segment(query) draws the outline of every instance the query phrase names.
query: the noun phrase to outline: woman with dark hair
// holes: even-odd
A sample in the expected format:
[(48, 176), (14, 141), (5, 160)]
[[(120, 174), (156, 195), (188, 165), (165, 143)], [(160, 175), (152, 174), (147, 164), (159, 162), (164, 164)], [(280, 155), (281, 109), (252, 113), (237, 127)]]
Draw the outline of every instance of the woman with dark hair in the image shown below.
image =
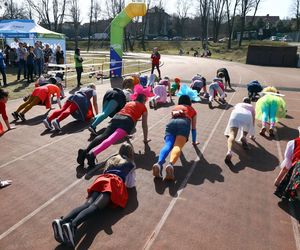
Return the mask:
[(74, 209), (68, 214), (60, 219), (55, 219), (52, 223), (54, 234), (54, 238), (60, 243), (66, 243), (75, 248), (75, 243), (74, 239), (76, 234), (77, 227), (92, 216), (100, 212), (111, 204), (115, 207), (120, 207), (125, 208), (128, 200), (128, 193), (127, 188), (133, 188), (135, 185), (135, 168), (136, 168), (133, 157), (134, 153), (133, 147), (128, 143), (123, 143), (121, 146), (117, 155), (113, 155), (104, 162), (105, 171), (96, 178), (91, 186), (87, 190), (88, 196), (84, 204)]
[(81, 79), (81, 75), (83, 71), (82, 63), (83, 61), (82, 57), (80, 55), (80, 50), (81, 49), (77, 48), (76, 47), (74, 57), (76, 73), (77, 73), (77, 88), (80, 88), (81, 82), (80, 83)]
[(147, 143), (149, 142), (148, 137), (148, 128), (147, 119), (148, 115), (146, 106), (145, 105), (148, 97), (151, 96), (150, 87), (144, 89), (141, 85), (136, 85), (134, 93), (130, 98), (135, 101), (128, 102), (111, 120), (110, 123), (103, 133), (95, 138), (89, 145), (86, 149), (79, 149), (78, 154), (77, 161), (80, 165), (84, 165), (84, 160), (87, 159), (89, 167), (95, 167), (95, 162), (96, 156), (109, 147), (113, 144), (122, 139), (126, 136), (131, 133), (137, 121), (142, 117), (142, 123), (144, 138), (144, 142)]
[(166, 127), (165, 134), (165, 143), (164, 147), (160, 150), (159, 158), (157, 163), (153, 165), (153, 176), (158, 178), (162, 178), (162, 169), (168, 155), (171, 152), (169, 164), (166, 167), (166, 173), (165, 180), (174, 180), (174, 165), (178, 159), (182, 150), (182, 149), (188, 140), (191, 129), (192, 133), (192, 141), (193, 145), (199, 144), (196, 140), (196, 131), (197, 113), (191, 105), (192, 105), (190, 97), (187, 95), (181, 95), (178, 101), (178, 103), (172, 111), (172, 118), (169, 122)]

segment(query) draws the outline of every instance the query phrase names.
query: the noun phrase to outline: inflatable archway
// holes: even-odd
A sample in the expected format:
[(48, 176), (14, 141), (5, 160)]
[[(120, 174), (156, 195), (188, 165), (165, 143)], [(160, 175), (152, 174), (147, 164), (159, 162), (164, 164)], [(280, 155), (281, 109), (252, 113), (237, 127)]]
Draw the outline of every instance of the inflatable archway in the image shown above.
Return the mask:
[(144, 16), (146, 13), (146, 5), (143, 3), (130, 3), (114, 18), (111, 24), (110, 35), (110, 77), (122, 77), (122, 65), (123, 45), (124, 29), (131, 20), (135, 17), (140, 16)]

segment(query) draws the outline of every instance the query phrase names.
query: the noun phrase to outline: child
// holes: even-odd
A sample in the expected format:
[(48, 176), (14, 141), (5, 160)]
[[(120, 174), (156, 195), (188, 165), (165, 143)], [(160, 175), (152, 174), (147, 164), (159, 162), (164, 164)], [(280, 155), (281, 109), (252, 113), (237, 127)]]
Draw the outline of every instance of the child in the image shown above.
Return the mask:
[(191, 105), (192, 105), (190, 97), (187, 95), (181, 95), (179, 98), (178, 103), (172, 111), (172, 118), (166, 127), (164, 141), (165, 139), (165, 145), (161, 150), (159, 156), (158, 162), (152, 166), (153, 176), (157, 178), (162, 178), (162, 174), (163, 164), (165, 163), (166, 159), (171, 151), (171, 154), (169, 163), (166, 167), (166, 173), (165, 180), (174, 180), (174, 165), (177, 161), (184, 146), (188, 140), (189, 136), (190, 130), (192, 131), (192, 141), (195, 146), (199, 143), (196, 140), (196, 129), (197, 113)]
[[(226, 163), (230, 163), (232, 156), (232, 148), (234, 143), (237, 136), (241, 138), (242, 146), (243, 144), (244, 149), (248, 149), (248, 145), (246, 137), (248, 132), (252, 138), (254, 138), (255, 128), (255, 111), (253, 107), (249, 98), (245, 97), (242, 102), (235, 105), (234, 109), (231, 113), (224, 135), (228, 138), (228, 149), (227, 154), (225, 160)], [(239, 131), (242, 136), (238, 136)]]
[(227, 83), (229, 87), (231, 89), (234, 89), (231, 86), (229, 74), (227, 69), (225, 68), (221, 68), (217, 70), (217, 77), (222, 79), (223, 77), (225, 80), (225, 89), (227, 89)]
[(206, 79), (199, 74), (195, 75), (192, 79), (192, 82), (190, 86), (192, 89), (197, 91), (200, 96), (200, 93), (203, 88), (204, 92), (204, 97), (207, 98), (209, 97), (209, 94), (207, 92), (206, 83)]
[(112, 117), (117, 113), (125, 106), (126, 102), (130, 101), (130, 92), (132, 95), (132, 93), (134, 86), (134, 81), (132, 77), (128, 77), (124, 79), (123, 84), (123, 90), (118, 88), (115, 88), (106, 92), (103, 98), (102, 111), (102, 113), (101, 113), (96, 116), (94, 121), (89, 128), (89, 130), (92, 134), (97, 135), (96, 128), (100, 123), (108, 117)]
[(93, 118), (93, 111), (92, 106), (90, 100), (93, 99), (93, 103), (94, 109), (96, 114), (98, 114), (98, 109), (97, 98), (96, 87), (94, 84), (90, 84), (89, 86), (78, 91), (73, 95), (70, 96), (62, 107), (62, 108), (55, 110), (45, 119), (42, 121), (47, 129), (51, 129), (55, 128), (56, 131), (61, 131), (60, 122), (66, 118), (71, 114), (75, 119), (83, 121), (88, 121)]
[(163, 85), (159, 85), (159, 84), (154, 87), (153, 92), (154, 96), (149, 100), (149, 107), (152, 108), (157, 109), (157, 104), (165, 104), (167, 101), (167, 91), (165, 86)]
[[(51, 109), (51, 97), (56, 94), (57, 101), (60, 108), (61, 108), (60, 97), (61, 95), (60, 90), (58, 86), (51, 84), (49, 84), (44, 86), (35, 88), (31, 95), (26, 102), (19, 106), (19, 107), (14, 113), (13, 111), (12, 115), (16, 121), (20, 118), (23, 121), (25, 121), (25, 113), (27, 112), (34, 106), (41, 104), (45, 105), (47, 109)], [(20, 111), (23, 110), (22, 112)]]
[(158, 51), (158, 49), (156, 46), (153, 50), (153, 52), (151, 56), (152, 65), (151, 74), (153, 74), (155, 67), (157, 70), (159, 75), (159, 79), (161, 79), (161, 72), (159, 67), (160, 61), (161, 56), (160, 55)]
[[(6, 104), (8, 100), (8, 92), (7, 92), (0, 88), (0, 114), (1, 114), (4, 121), (6, 125), (8, 131), (14, 129), (14, 127), (10, 126), (10, 125), (6, 112)], [(0, 124), (0, 136), (4, 134), (4, 130), (1, 121)]]
[(224, 90), (224, 86), (222, 80), (223, 79), (218, 78), (214, 78), (212, 82), (209, 86), (209, 107), (212, 108), (212, 103), (218, 93), (219, 97), (219, 100), (223, 103), (225, 103), (226, 102), (225, 97), (226, 96)]
[(275, 180), (274, 185), (277, 187), (274, 193), (276, 195), (280, 198), (283, 196), (290, 199), (290, 200), (294, 200), (296, 197), (300, 198), (300, 136), (300, 127), (298, 127), (299, 136), (295, 139), (288, 142), (286, 148), (285, 153), (285, 157), (281, 165), (281, 170), (276, 179)]
[(96, 156), (109, 147), (113, 144), (120, 140), (129, 135), (135, 126), (136, 122), (142, 117), (142, 123), (144, 138), (144, 142), (147, 143), (149, 142), (148, 137), (148, 126), (147, 119), (148, 115), (147, 110), (145, 103), (150, 95), (151, 96), (150, 88), (144, 88), (140, 85), (136, 85), (134, 90), (134, 94), (130, 98), (134, 101), (129, 102), (113, 117), (108, 126), (102, 134), (97, 136), (88, 146), (86, 149), (79, 149), (78, 154), (77, 161), (80, 165), (84, 165), (84, 160), (87, 159), (89, 167), (94, 167), (95, 163)]
[(75, 243), (74, 239), (76, 232), (78, 226), (92, 216), (98, 213), (112, 203), (115, 207), (119, 206), (125, 209), (128, 198), (127, 188), (133, 188), (135, 185), (135, 168), (136, 168), (133, 157), (134, 155), (134, 151), (131, 145), (127, 143), (123, 143), (120, 148), (118, 154), (110, 157), (105, 163), (105, 171), (96, 178), (91, 186), (87, 189), (88, 197), (85, 203), (71, 211), (69, 214), (59, 219), (55, 219), (52, 223), (54, 234), (54, 238), (60, 243), (66, 243), (75, 248)]
[(252, 81), (247, 84), (248, 96), (252, 102), (253, 101), (254, 101), (258, 99), (257, 96), (259, 96), (259, 91), (260, 93), (263, 89), (261, 85), (257, 80), (254, 80)]
[(172, 102), (171, 89), (170, 79), (168, 77), (164, 77), (164, 79), (160, 80), (158, 83), (158, 85), (162, 85), (165, 86), (167, 91), (170, 98), (170, 102)]
[(275, 87), (267, 87), (263, 89), (264, 96), (259, 99), (256, 104), (256, 119), (261, 120), (262, 122), (262, 127), (260, 133), (260, 135), (264, 136), (266, 131), (266, 126), (268, 122), (270, 123), (269, 134), (270, 136), (274, 136), (274, 131), (275, 123), (280, 119), (278, 118), (282, 118), (286, 116), (286, 104), (284, 100), (280, 95), (278, 91)]
[(180, 78), (176, 77), (174, 80), (174, 83), (172, 83), (170, 89), (171, 87), (171, 95), (174, 96), (177, 90), (178, 92), (180, 88), (180, 82), (181, 82)]
[(33, 46), (30, 46), (29, 48), (29, 52), (27, 56), (27, 63), (26, 61), (27, 67), (27, 74), (28, 72), (27, 79), (27, 83), (33, 82), (33, 75), (34, 67), (34, 63), (36, 56), (33, 51), (34, 50)]

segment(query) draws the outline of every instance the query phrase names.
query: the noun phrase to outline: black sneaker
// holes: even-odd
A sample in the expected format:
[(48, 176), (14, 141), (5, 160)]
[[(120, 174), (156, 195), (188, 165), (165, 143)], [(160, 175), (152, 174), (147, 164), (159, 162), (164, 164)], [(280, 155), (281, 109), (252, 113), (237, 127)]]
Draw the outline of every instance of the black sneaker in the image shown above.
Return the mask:
[(91, 126), (87, 129), (92, 133), (90, 134), (97, 135), (96, 129)]
[(65, 223), (67, 224), (63, 224), (62, 229), (63, 227), (63, 232), (66, 239), (66, 243), (67, 243), (73, 247), (75, 247), (74, 236), (74, 227), (70, 224), (72, 223)]
[(13, 112), (12, 115), (15, 120), (15, 121), (19, 120), (19, 117), (17, 112)]
[(88, 166), (91, 167), (95, 167), (95, 158), (96, 158), (93, 153), (90, 153), (86, 155), (86, 157), (88, 161)]
[(25, 121), (26, 121), (25, 115), (22, 113), (18, 113), (19, 118), (24, 122)]
[(52, 223), (53, 233), (54, 231), (54, 237), (57, 242), (62, 243), (65, 241), (64, 238), (61, 222), (61, 219), (55, 219)]
[(84, 161), (86, 157), (86, 150), (82, 149), (79, 149), (78, 152), (77, 160), (78, 164), (82, 166), (84, 165)]

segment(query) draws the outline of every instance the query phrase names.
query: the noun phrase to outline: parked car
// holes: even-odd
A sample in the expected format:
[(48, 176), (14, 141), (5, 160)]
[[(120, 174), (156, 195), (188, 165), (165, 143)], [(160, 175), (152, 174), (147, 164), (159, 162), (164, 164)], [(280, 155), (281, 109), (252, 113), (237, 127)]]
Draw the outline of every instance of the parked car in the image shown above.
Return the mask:
[(276, 36), (271, 36), (270, 39), (272, 41), (279, 41), (279, 38)]
[(166, 36), (159, 36), (154, 38), (153, 39), (153, 40), (160, 41), (167, 41), (170, 39)]
[(176, 36), (171, 39), (174, 41), (180, 41), (184, 39), (180, 36)]
[(222, 42), (226, 42), (230, 39), (227, 37), (225, 37), (218, 40), (218, 41), (222, 43)]
[(293, 40), (288, 36), (286, 35), (280, 39), (280, 41), (287, 42), (292, 42)]

